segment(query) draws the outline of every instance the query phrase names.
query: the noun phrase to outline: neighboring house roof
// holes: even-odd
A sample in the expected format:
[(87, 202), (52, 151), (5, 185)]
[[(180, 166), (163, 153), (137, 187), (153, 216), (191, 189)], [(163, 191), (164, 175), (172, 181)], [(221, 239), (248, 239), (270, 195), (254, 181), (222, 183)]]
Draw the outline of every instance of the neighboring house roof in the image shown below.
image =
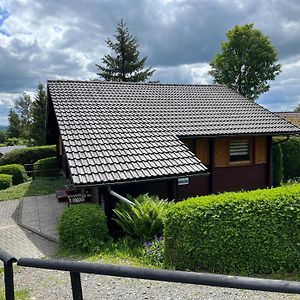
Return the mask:
[(300, 112), (276, 112), (276, 114), (290, 122), (294, 124), (295, 125), (300, 126)]
[(250, 101), (221, 85), (184, 85), (106, 82), (100, 81), (48, 81), (48, 87), (53, 104), (71, 172), (74, 183), (79, 184), (120, 182), (121, 181), (196, 174), (207, 170), (197, 157), (187, 149), (177, 137), (201, 136), (299, 133), (300, 129), (289, 123), (255, 103)]
[(26, 146), (6, 146), (4, 147), (0, 147), (0, 154), (2, 154), (2, 155), (13, 150), (18, 149), (26, 148)]

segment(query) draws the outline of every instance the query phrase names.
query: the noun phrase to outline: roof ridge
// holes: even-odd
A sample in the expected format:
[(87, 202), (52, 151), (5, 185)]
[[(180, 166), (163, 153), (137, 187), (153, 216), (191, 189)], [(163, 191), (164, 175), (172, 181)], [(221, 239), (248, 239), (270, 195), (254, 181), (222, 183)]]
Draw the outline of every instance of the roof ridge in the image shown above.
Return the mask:
[(90, 83), (109, 84), (114, 85), (112, 84), (131, 85), (149, 85), (168, 86), (206, 86), (221, 87), (225, 87), (225, 85), (221, 84), (202, 84), (182, 83), (171, 83), (151, 82), (132, 82), (116, 81), (94, 80), (79, 80), (61, 79), (51, 79), (46, 81), (49, 83), (52, 82), (71, 82)]

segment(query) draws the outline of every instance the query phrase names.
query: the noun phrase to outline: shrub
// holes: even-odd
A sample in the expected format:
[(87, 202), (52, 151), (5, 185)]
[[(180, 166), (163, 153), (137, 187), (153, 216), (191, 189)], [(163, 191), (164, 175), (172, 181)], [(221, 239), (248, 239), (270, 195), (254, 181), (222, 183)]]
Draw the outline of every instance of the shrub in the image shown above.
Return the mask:
[(23, 166), (19, 164), (12, 164), (8, 165), (0, 166), (0, 172), (1, 174), (5, 174), (12, 175), (12, 179), (13, 185), (16, 185), (24, 182), (28, 179), (26, 171), (24, 167), (25, 166)]
[(0, 190), (2, 190), (10, 187), (11, 185), (12, 187), (12, 175), (2, 174), (0, 174)]
[(300, 177), (300, 138), (298, 137), (293, 137), (295, 138), (291, 138), (287, 141), (281, 143), (280, 145), (282, 150), (283, 156), (283, 172), (284, 180), (294, 179), (295, 178)]
[(169, 205), (168, 201), (162, 200), (155, 196), (149, 196), (148, 194), (144, 194), (139, 196), (134, 200), (135, 206), (131, 206), (123, 203), (118, 203), (116, 208), (113, 210), (115, 214), (115, 220), (117, 224), (121, 226), (124, 232), (128, 235), (138, 239), (147, 240), (152, 240), (156, 236), (161, 236), (163, 232), (163, 218), (165, 214), (166, 210)]
[(146, 242), (144, 245), (143, 255), (144, 257), (145, 258), (154, 265), (157, 266), (163, 266), (165, 258), (164, 251), (164, 241), (163, 237), (159, 237), (159, 238), (156, 237), (153, 241), (149, 242)]
[(0, 159), (0, 165), (13, 164), (30, 164), (34, 163), (38, 160), (44, 158), (51, 157), (56, 155), (56, 148), (55, 144), (50, 146), (42, 146), (28, 147), (21, 149), (16, 149), (4, 154)]
[(38, 160), (34, 165), (34, 171), (36, 176), (45, 177), (58, 176), (59, 172), (59, 162), (57, 158), (58, 157), (48, 157), (50, 158), (46, 158)]
[(275, 187), (280, 186), (281, 183), (283, 179), (283, 157), (281, 148), (280, 144), (276, 143), (276, 141), (274, 142), (272, 146), (273, 156), (273, 186)]
[(84, 253), (91, 253), (97, 251), (104, 243), (108, 237), (108, 232), (106, 220), (106, 216), (99, 205), (86, 203), (84, 204), (79, 204), (66, 208), (63, 212), (58, 228), (58, 232), (61, 246), (66, 250)]
[(279, 270), (288, 272), (300, 269), (300, 185), (292, 185), (278, 188), (236, 193), (227, 193), (193, 198), (176, 204), (168, 210), (165, 219), (165, 241), (166, 261), (167, 265), (181, 269), (204, 269), (209, 271), (245, 274), (258, 273), (268, 273)]

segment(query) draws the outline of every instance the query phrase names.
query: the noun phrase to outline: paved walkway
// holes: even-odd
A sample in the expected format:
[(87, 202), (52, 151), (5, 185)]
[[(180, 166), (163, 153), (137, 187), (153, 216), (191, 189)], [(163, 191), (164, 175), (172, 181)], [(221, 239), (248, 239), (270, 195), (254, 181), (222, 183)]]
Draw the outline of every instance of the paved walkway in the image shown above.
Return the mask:
[[(18, 258), (23, 256), (26, 257), (43, 257), (53, 255), (57, 251), (58, 243), (54, 241), (57, 239), (56, 226), (59, 217), (66, 203), (58, 203), (54, 195), (49, 195), (45, 196), (23, 198), (23, 200), (18, 200), (0, 201), (0, 248), (8, 252)], [(17, 225), (20, 223), (24, 223), (25, 227)]]
[(50, 195), (29, 197), (23, 198), (22, 203), (22, 210), (20, 218), (20, 224), (24, 225), (29, 228), (48, 237), (52, 240), (58, 242), (57, 227), (59, 221), (63, 210), (67, 206), (66, 202), (58, 202), (54, 193)]

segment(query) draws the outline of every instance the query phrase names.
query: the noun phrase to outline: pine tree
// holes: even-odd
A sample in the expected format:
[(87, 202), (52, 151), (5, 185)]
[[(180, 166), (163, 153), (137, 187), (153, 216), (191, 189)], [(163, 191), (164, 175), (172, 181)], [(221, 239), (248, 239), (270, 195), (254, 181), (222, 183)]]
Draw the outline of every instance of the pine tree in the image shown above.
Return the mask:
[(20, 121), (20, 137), (24, 139), (29, 140), (30, 138), (32, 119), (31, 118), (31, 109), (32, 101), (30, 95), (29, 95), (24, 92), (22, 96), (16, 101), (15, 105), (15, 109)]
[(17, 113), (12, 109), (11, 108), (8, 117), (9, 127), (8, 125), (7, 133), (9, 138), (13, 138), (14, 137), (18, 138), (20, 137), (21, 125), (20, 119)]
[(35, 144), (37, 145), (41, 145), (45, 144), (45, 134), (46, 116), (47, 96), (46, 91), (44, 86), (41, 82), (37, 88), (34, 101), (32, 104), (31, 112), (32, 118), (31, 134), (31, 138), (33, 138)]
[(109, 37), (106, 41), (108, 47), (112, 49), (116, 54), (115, 58), (107, 53), (101, 61), (107, 66), (103, 66), (96, 64), (99, 72), (98, 75), (109, 81), (142, 82), (151, 77), (155, 70), (150, 67), (144, 70), (144, 65), (146, 61), (147, 57), (139, 59), (139, 53), (138, 49), (139, 45), (137, 39), (130, 34), (127, 26), (123, 19), (121, 19), (117, 26), (115, 37), (116, 41), (113, 43)]

